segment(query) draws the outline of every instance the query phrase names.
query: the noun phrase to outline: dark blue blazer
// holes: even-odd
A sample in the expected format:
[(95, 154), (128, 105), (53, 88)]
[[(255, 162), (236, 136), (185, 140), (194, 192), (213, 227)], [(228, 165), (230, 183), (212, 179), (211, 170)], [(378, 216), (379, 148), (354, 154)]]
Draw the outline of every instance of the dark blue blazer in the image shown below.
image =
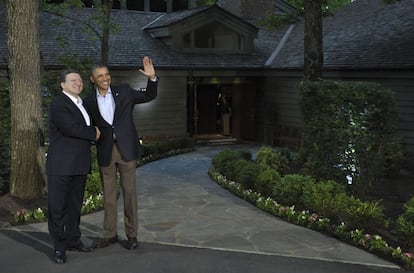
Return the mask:
[(96, 130), (94, 126), (87, 126), (87, 125), (81, 112), (69, 97), (62, 93), (53, 99), (50, 105), (49, 112), (49, 132), (50, 144), (47, 152), (46, 171), (47, 175), (85, 175), (89, 173), (91, 168), (91, 143), (96, 140)]
[(84, 104), (92, 119), (95, 126), (98, 126), (101, 132), (101, 138), (96, 142), (98, 165), (104, 167), (110, 164), (114, 142), (113, 135), (116, 135), (117, 146), (124, 161), (129, 161), (138, 159), (142, 153), (142, 147), (139, 141), (139, 137), (133, 119), (133, 109), (136, 104), (148, 102), (156, 98), (158, 81), (154, 82), (148, 79), (147, 88), (142, 88), (138, 90), (132, 89), (129, 85), (111, 86), (112, 93), (115, 103), (115, 110), (113, 124), (111, 125), (104, 120), (100, 113), (98, 105), (96, 92), (94, 92), (84, 99)]

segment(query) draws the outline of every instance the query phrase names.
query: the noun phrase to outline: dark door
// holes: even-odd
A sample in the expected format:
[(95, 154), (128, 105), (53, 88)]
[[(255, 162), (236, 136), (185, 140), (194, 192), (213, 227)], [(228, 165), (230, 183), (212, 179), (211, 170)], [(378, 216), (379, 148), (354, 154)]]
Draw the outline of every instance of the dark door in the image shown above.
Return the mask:
[(216, 134), (217, 131), (216, 126), (217, 115), (216, 98), (216, 87), (209, 85), (199, 85), (197, 88), (196, 100), (197, 102), (197, 134)]
[(232, 113), (232, 135), (237, 138), (248, 140), (255, 140), (255, 105), (256, 95), (255, 88), (253, 84), (242, 84), (240, 85), (235, 85), (234, 88), (232, 100), (232, 104), (233, 108)]

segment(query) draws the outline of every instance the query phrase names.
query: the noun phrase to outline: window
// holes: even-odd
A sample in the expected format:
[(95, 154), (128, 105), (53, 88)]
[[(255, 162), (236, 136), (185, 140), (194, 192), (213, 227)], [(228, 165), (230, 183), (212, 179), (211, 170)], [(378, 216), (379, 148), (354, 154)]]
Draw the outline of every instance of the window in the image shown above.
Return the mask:
[(195, 49), (214, 49), (223, 50), (242, 51), (244, 48), (244, 43), (245, 41), (243, 36), (229, 29), (221, 24), (217, 22), (213, 22), (196, 29), (192, 32), (189, 32), (182, 36), (182, 40), (183, 48), (188, 49), (194, 48)]

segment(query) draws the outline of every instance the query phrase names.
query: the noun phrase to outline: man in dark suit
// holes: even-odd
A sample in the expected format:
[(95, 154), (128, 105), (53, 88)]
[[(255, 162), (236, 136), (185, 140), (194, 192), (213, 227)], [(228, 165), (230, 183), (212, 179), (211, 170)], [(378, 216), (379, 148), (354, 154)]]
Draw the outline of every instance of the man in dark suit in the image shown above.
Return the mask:
[(79, 96), (83, 88), (82, 78), (78, 72), (73, 70), (65, 70), (61, 76), (61, 83), (62, 93), (54, 98), (49, 108), (49, 124), (50, 144), (48, 150), (46, 164), (46, 172), (48, 176), (48, 228), (53, 241), (54, 249), (54, 260), (58, 263), (66, 263), (66, 250), (91, 251), (91, 247), (85, 247), (81, 240), (81, 233), (79, 228), (80, 220), (80, 213), (83, 201), (85, 185), (87, 176), (91, 169), (91, 153), (90, 148), (92, 141), (96, 141), (100, 136), (99, 129), (91, 125), (90, 117), (82, 105), (82, 101)]
[(144, 69), (138, 70), (148, 77), (147, 87), (136, 90), (126, 84), (118, 86), (111, 86), (111, 78), (107, 66), (101, 65), (93, 67), (90, 79), (96, 86), (96, 91), (85, 99), (85, 106), (91, 116), (94, 123), (102, 133), (101, 138), (97, 143), (97, 156), (104, 192), (104, 210), (103, 239), (97, 242), (96, 248), (105, 247), (118, 241), (117, 226), (117, 172), (120, 174), (122, 194), (124, 203), (124, 223), (127, 240), (126, 249), (135, 249), (138, 245), (137, 238), (138, 226), (136, 180), (136, 162), (142, 151), (139, 137), (133, 121), (133, 109), (136, 104), (148, 102), (156, 98), (157, 94), (157, 79), (151, 59), (144, 56), (143, 63)]

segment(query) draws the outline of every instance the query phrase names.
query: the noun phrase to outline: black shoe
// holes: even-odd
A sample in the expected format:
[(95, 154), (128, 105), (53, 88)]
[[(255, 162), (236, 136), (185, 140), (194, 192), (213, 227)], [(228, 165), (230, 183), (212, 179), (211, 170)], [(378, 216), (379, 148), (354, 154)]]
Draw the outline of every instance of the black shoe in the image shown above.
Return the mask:
[(114, 243), (118, 241), (118, 238), (119, 237), (115, 236), (111, 238), (104, 238), (99, 241), (95, 244), (95, 248), (101, 248), (109, 246), (109, 245)]
[(67, 250), (72, 251), (89, 252), (93, 251), (93, 247), (87, 247), (82, 243), (78, 243), (80, 244), (70, 247), (68, 247)]
[(54, 257), (53, 258), (56, 263), (62, 264), (66, 262), (66, 256), (65, 251), (63, 251), (55, 250), (54, 255)]
[(125, 247), (130, 250), (136, 249), (138, 246), (138, 242), (136, 238), (128, 238), (127, 243), (126, 241), (126, 245)]

